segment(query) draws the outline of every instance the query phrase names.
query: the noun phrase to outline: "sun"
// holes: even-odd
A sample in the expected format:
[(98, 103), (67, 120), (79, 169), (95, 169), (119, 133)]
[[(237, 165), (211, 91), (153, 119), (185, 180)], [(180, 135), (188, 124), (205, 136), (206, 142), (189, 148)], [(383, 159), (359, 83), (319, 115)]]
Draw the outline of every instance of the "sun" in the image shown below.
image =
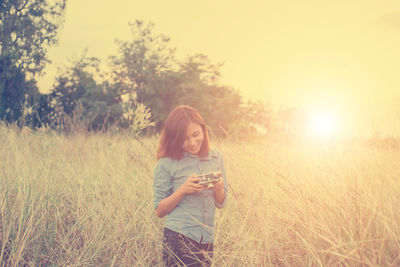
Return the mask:
[(322, 110), (315, 110), (308, 113), (308, 122), (306, 126), (306, 131), (309, 137), (317, 139), (330, 139), (334, 137), (337, 133), (338, 129), (337, 119), (332, 111)]

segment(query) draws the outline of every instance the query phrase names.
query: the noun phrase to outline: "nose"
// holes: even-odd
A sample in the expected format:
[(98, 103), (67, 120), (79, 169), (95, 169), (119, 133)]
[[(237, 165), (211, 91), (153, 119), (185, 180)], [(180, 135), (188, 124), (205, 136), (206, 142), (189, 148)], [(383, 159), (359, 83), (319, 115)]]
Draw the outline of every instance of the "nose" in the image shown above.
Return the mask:
[(196, 142), (195, 138), (190, 138), (189, 144), (191, 145), (189, 146), (193, 146), (197, 143)]

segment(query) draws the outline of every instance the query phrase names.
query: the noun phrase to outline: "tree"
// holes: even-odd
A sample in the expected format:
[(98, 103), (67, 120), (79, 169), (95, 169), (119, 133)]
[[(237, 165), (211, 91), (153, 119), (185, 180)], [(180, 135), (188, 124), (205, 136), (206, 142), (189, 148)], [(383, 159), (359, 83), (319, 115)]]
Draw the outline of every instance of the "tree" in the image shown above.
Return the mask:
[(25, 101), (25, 94), (30, 91), (33, 91), (33, 84), (26, 82), (25, 78), (25, 74), (17, 67), (13, 66), (10, 59), (1, 55), (0, 56), (0, 118), (10, 122), (17, 120), (22, 114)]
[(66, 0), (59, 0), (55, 1), (45, 0), (3, 0), (0, 4), (0, 50), (2, 56), (7, 56), (13, 65), (18, 68), (23, 72), (33, 74), (39, 73), (43, 70), (45, 63), (49, 61), (46, 56), (47, 48), (57, 42), (57, 31), (62, 21), (62, 17), (66, 4)]
[(129, 23), (131, 29), (133, 41), (116, 41), (119, 46), (119, 57), (114, 56), (110, 56), (113, 66), (114, 81), (119, 84), (122, 92), (130, 95), (130, 98), (135, 99), (140, 102), (145, 95), (150, 93), (150, 86), (160, 75), (164, 71), (170, 70), (174, 60), (174, 55), (175, 49), (169, 48), (169, 38), (163, 35), (156, 35), (153, 33), (154, 23), (145, 24), (142, 20), (137, 20), (133, 23)]
[[(169, 38), (163, 35), (158, 35), (154, 33), (154, 23), (145, 23), (139, 19), (134, 22), (129, 24), (131, 29), (132, 37), (132, 41), (124, 41), (116, 40), (119, 47), (119, 55), (110, 57), (113, 68), (113, 79), (114, 85), (118, 88), (121, 95), (127, 96), (128, 100), (124, 104), (125, 112), (130, 115), (140, 102), (151, 108), (152, 114), (162, 114), (165, 110), (165, 102), (159, 100), (168, 95), (172, 97), (176, 94), (172, 91), (178, 82), (178, 78), (173, 68), (175, 64), (175, 49), (169, 47)], [(133, 118), (128, 118), (128, 124)]]
[(272, 108), (268, 105), (260, 100), (255, 101), (251, 100), (248, 100), (243, 106), (241, 110), (241, 115), (242, 119), (248, 122), (255, 127), (259, 128), (261, 131), (266, 132), (271, 129), (272, 118), (273, 114), (272, 113)]
[(84, 53), (82, 58), (75, 62), (73, 62), (73, 66), (58, 77), (55, 85), (48, 99), (49, 106), (51, 106), (52, 110), (47, 119), (43, 119), (51, 122), (66, 130), (71, 130), (71, 120), (84, 124), (85, 130), (95, 130), (106, 129), (111, 125), (122, 119), (122, 113), (121, 98), (117, 91), (113, 90), (112, 86), (105, 82), (102, 84), (97, 83), (93, 77), (94, 72), (99, 73), (99, 60), (96, 58), (87, 58)]
[(39, 93), (33, 76), (41, 73), (45, 65), (48, 61), (46, 54), (47, 48), (57, 42), (56, 36), (58, 27), (60, 26), (63, 12), (65, 8), (66, 0), (49, 1), (47, 0), (2, 0), (0, 3), (0, 119), (5, 119), (9, 122), (17, 121), (22, 115), (24, 107), (26, 109), (26, 103), (32, 103), (32, 99), (35, 99), (34, 95)]
[[(120, 94), (128, 97), (125, 107), (125, 112), (132, 114), (130, 110), (134, 110), (138, 103), (142, 103), (151, 109), (152, 119), (156, 124), (156, 129), (160, 130), (163, 122), (173, 107), (182, 104), (190, 105), (196, 108), (204, 117), (213, 133), (217, 135), (226, 135), (226, 133), (236, 131), (233, 135), (238, 136), (243, 133), (254, 132), (254, 124), (259, 123), (263, 118), (267, 118), (267, 110), (259, 103), (250, 103), (244, 107), (241, 95), (233, 88), (219, 84), (220, 73), (219, 69), (223, 64), (212, 64), (206, 55), (198, 54), (188, 57), (184, 62), (179, 62), (175, 59), (174, 50), (169, 47), (169, 38), (163, 35), (158, 35), (153, 32), (154, 24), (150, 23), (146, 24), (139, 20), (130, 24), (133, 38), (131, 41), (118, 41), (119, 47), (119, 55), (111, 57), (113, 69), (114, 85), (120, 90)], [(262, 121), (263, 126), (267, 122)]]
[(218, 135), (222, 135), (224, 131), (230, 130), (231, 126), (239, 119), (240, 106), (242, 101), (241, 97), (238, 92), (232, 88), (227, 86), (219, 85), (220, 74), (219, 69), (223, 64), (213, 64), (209, 61), (208, 57), (202, 54), (198, 54), (193, 56), (189, 56), (185, 61), (180, 64), (179, 72), (181, 76), (181, 82), (180, 86), (181, 90), (180, 98), (180, 102), (195, 107), (203, 116), (206, 120), (212, 132)]

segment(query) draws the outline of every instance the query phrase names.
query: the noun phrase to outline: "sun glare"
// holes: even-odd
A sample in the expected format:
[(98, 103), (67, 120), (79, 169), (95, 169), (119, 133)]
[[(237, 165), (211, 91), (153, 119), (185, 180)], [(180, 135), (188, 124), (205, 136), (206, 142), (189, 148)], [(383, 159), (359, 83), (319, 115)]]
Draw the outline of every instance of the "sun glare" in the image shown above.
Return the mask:
[(322, 139), (329, 139), (336, 135), (337, 130), (337, 122), (335, 117), (332, 113), (324, 111), (315, 111), (310, 114), (309, 115), (309, 119), (307, 129), (308, 135), (313, 138)]

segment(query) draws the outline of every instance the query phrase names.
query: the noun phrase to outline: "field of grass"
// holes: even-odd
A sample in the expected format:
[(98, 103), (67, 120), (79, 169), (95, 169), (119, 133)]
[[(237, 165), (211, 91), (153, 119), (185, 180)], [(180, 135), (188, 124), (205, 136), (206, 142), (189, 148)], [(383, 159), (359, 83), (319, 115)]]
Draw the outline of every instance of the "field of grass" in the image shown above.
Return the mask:
[[(217, 211), (214, 266), (400, 266), (400, 150), (395, 148), (376, 148), (361, 142), (351, 142), (322, 146), (310, 143), (286, 144), (278, 141), (258, 140), (236, 142), (224, 140), (212, 143), (223, 154), (229, 183), (229, 198), (226, 208)], [(155, 162), (156, 139), (146, 138), (140, 142), (128, 136), (94, 135), (61, 136), (51, 132), (34, 132), (0, 127), (0, 266), (160, 266), (162, 220), (156, 217), (153, 210), (152, 193), (153, 169)]]

